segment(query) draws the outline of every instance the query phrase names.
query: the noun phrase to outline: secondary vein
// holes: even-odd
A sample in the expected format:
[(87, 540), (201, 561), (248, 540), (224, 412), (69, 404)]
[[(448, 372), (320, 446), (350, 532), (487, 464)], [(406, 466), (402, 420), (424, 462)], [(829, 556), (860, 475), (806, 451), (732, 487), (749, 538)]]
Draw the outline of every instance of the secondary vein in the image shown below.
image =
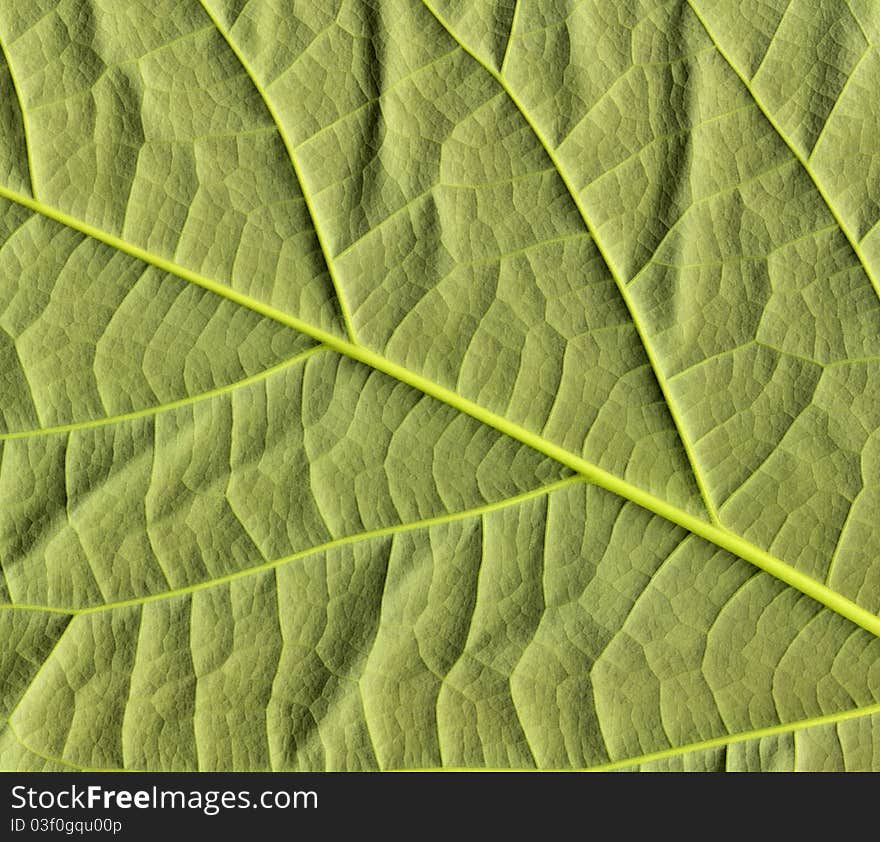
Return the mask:
[(687, 0), (689, 7), (702, 26), (710, 40), (720, 55), (739, 79), (770, 125), (801, 165), (813, 184), (840, 230), (844, 235), (876, 294), (880, 299), (880, 281), (873, 272), (861, 248), (859, 241), (834, 206), (822, 183), (811, 167), (808, 160), (788, 136), (770, 112), (761, 101), (748, 78), (740, 70), (717, 39), (703, 16), (691, 0)]
[(834, 724), (880, 713), (880, 703), (874, 704), (837, 713), (823, 715), (790, 722), (717, 737), (614, 761), (590, 767), (583, 771), (612, 771), (667, 759), (699, 751), (725, 747), (729, 745), (768, 737), (795, 733), (800, 730)]
[(551, 144), (502, 74), (484, 61), (480, 56), (464, 44), (441, 14), (437, 11), (429, 0), (422, 0), (424, 5), (455, 42), (488, 73), (492, 76), (518, 110), (547, 155), (569, 194), (573, 203), (606, 265), (617, 287), (639, 337), (690, 465), (693, 476), (709, 517), (713, 524), (720, 526), (720, 518), (709, 493), (708, 486), (700, 470), (696, 455), (685, 432), (683, 422), (671, 397), (669, 386), (646, 332), (637, 316), (637, 312), (621, 273), (617, 270), (611, 257), (598, 238), (596, 229), (581, 198)]
[(1, 609), (63, 614), (71, 617), (84, 614), (92, 614), (114, 609), (136, 606), (173, 597), (186, 595), (278, 568), (284, 565), (321, 553), (363, 542), (447, 524), (478, 517), (548, 495), (555, 491), (584, 482), (584, 478), (576, 474), (502, 500), (463, 510), (348, 535), (306, 548), (291, 554), (221, 576), (178, 588), (155, 592), (142, 597), (103, 603), (83, 608), (69, 608), (10, 603), (0, 604)]
[(67, 433), (152, 416), (206, 400), (243, 388), (267, 378), (278, 372), (305, 360), (322, 349), (323, 345), (316, 345), (277, 364), (229, 384), (212, 389), (187, 397), (124, 413), (60, 425), (0, 433), (0, 441)]
[(35, 174), (31, 147), (23, 98), (18, 82), (15, 76), (7, 47), (0, 41), (0, 50), (8, 69), (9, 75), (16, 98), (21, 117), (22, 132), (26, 156), (29, 182), (32, 195), (36, 196)]
[(284, 127), (281, 119), (266, 91), (240, 49), (227, 31), (223, 27), (219, 19), (204, 0), (199, 0), (202, 7), (244, 70), (274, 123), (289, 158), (308, 212), (313, 228), (333, 285), (347, 335), (352, 342), (357, 342), (353, 322), (330, 251), (318, 220), (316, 210), (306, 186), (305, 178), (293, 145)]

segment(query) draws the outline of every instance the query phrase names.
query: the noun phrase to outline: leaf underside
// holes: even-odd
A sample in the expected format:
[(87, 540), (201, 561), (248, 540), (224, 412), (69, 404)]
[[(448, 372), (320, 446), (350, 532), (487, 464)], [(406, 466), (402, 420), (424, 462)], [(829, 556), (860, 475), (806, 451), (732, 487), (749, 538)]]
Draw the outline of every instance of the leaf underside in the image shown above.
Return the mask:
[(624, 3), (557, 0), (14, 0), (0, 9), (0, 768), (192, 770), (462, 768), (854, 770), (880, 769), (880, 10), (869, 0), (634, 0)]

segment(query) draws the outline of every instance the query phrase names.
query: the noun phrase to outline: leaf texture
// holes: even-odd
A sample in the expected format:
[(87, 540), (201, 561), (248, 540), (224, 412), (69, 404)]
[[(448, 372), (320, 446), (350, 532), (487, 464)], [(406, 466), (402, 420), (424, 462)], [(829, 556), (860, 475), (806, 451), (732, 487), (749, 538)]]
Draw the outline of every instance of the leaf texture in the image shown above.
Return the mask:
[(473, 768), (833, 770), (880, 769), (880, 303), (880, 14), (869, 0), (633, 0), (625, 3), (555, 0), (112, 0), (28, 0), (0, 7), (0, 746), (2, 768), (187, 770)]

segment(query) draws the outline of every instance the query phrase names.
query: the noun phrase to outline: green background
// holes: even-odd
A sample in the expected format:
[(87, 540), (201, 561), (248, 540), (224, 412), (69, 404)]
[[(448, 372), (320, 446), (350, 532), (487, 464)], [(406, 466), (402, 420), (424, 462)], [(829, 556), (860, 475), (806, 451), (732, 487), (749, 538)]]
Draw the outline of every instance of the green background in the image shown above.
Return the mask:
[(875, 769), (880, 758), (880, 272), (880, 9), (870, 0), (517, 0), (158, 0), (18, 0), (0, 5), (0, 760), (3, 769), (355, 769), (430, 768)]

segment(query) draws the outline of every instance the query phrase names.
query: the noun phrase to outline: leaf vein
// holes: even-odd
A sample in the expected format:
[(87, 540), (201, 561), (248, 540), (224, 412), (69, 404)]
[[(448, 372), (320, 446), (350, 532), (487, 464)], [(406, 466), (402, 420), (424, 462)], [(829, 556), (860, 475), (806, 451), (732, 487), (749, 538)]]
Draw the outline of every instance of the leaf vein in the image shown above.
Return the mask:
[(5, 609), (57, 613), (76, 616), (143, 604), (193, 593), (261, 573), (316, 554), (363, 542), (463, 520), (514, 506), (534, 498), (544, 496), (562, 488), (584, 482), (584, 478), (578, 474), (505, 499), (473, 508), (352, 534), (301, 550), (286, 556), (191, 585), (115, 602), (110, 602), (78, 609), (10, 603), (0, 604), (0, 610)]
[(751, 84), (730, 57), (715, 37), (707, 22), (691, 0), (687, 0), (688, 4), (721, 56), (734, 72), (757, 105), (770, 125), (789, 149), (813, 183), (829, 212), (848, 241), (854, 254), (876, 294), (880, 299), (880, 281), (873, 272), (861, 248), (858, 240), (835, 207), (820, 180), (809, 165), (809, 159), (805, 157), (784, 131), (781, 126), (762, 103)]
[(364, 346), (356, 344), (187, 268), (181, 266), (31, 197), (0, 185), (0, 196), (101, 241), (130, 255), (309, 336), (333, 350), (375, 370), (400, 381), (555, 460), (589, 481), (679, 526), (762, 569), (876, 635), (880, 637), (880, 618), (847, 598), (738, 535), (672, 504), (494, 412)]
[(264, 380), (285, 369), (303, 361), (325, 347), (319, 344), (270, 367), (228, 384), (193, 395), (133, 411), (65, 424), (26, 430), (10, 431), (0, 433), (0, 441), (67, 433), (154, 416), (226, 394)]
[(0, 38), (0, 51), (6, 64), (10, 79), (12, 84), (21, 118), (21, 123), (27, 163), (28, 174), (31, 192), (33, 196), (37, 196), (32, 146), (30, 140), (24, 103), (20, 86), (15, 74), (7, 47)]
[(721, 736), (628, 758), (613, 761), (588, 768), (583, 771), (612, 771), (640, 765), (705, 750), (718, 748), (771, 736), (792, 734), (805, 729), (827, 725), (835, 725), (858, 718), (880, 714), (880, 702), (870, 705), (831, 714), (827, 714), (786, 723)]
[(493, 77), (525, 120), (559, 175), (597, 248), (604, 260), (618, 288), (622, 299), (630, 314), (679, 437), (710, 521), (715, 525), (720, 525), (719, 517), (687, 436), (681, 419), (671, 398), (666, 380), (646, 333), (637, 316), (636, 310), (627, 289), (626, 284), (597, 235), (596, 230), (578, 193), (546, 137), (513, 90), (502, 76), (466, 46), (461, 41), (429, 0), (423, 0), (423, 4), (443, 27), (454, 41)]
[(219, 19), (211, 9), (205, 0), (198, 1), (243, 68), (277, 128), (278, 134), (285, 148), (301, 192), (336, 295), (337, 301), (348, 338), (355, 343), (356, 339), (352, 318), (342, 291), (341, 283), (332, 260), (326, 238), (319, 223), (315, 207), (306, 186), (305, 177), (292, 143), (272, 102), (243, 53), (227, 31), (223, 28)]

